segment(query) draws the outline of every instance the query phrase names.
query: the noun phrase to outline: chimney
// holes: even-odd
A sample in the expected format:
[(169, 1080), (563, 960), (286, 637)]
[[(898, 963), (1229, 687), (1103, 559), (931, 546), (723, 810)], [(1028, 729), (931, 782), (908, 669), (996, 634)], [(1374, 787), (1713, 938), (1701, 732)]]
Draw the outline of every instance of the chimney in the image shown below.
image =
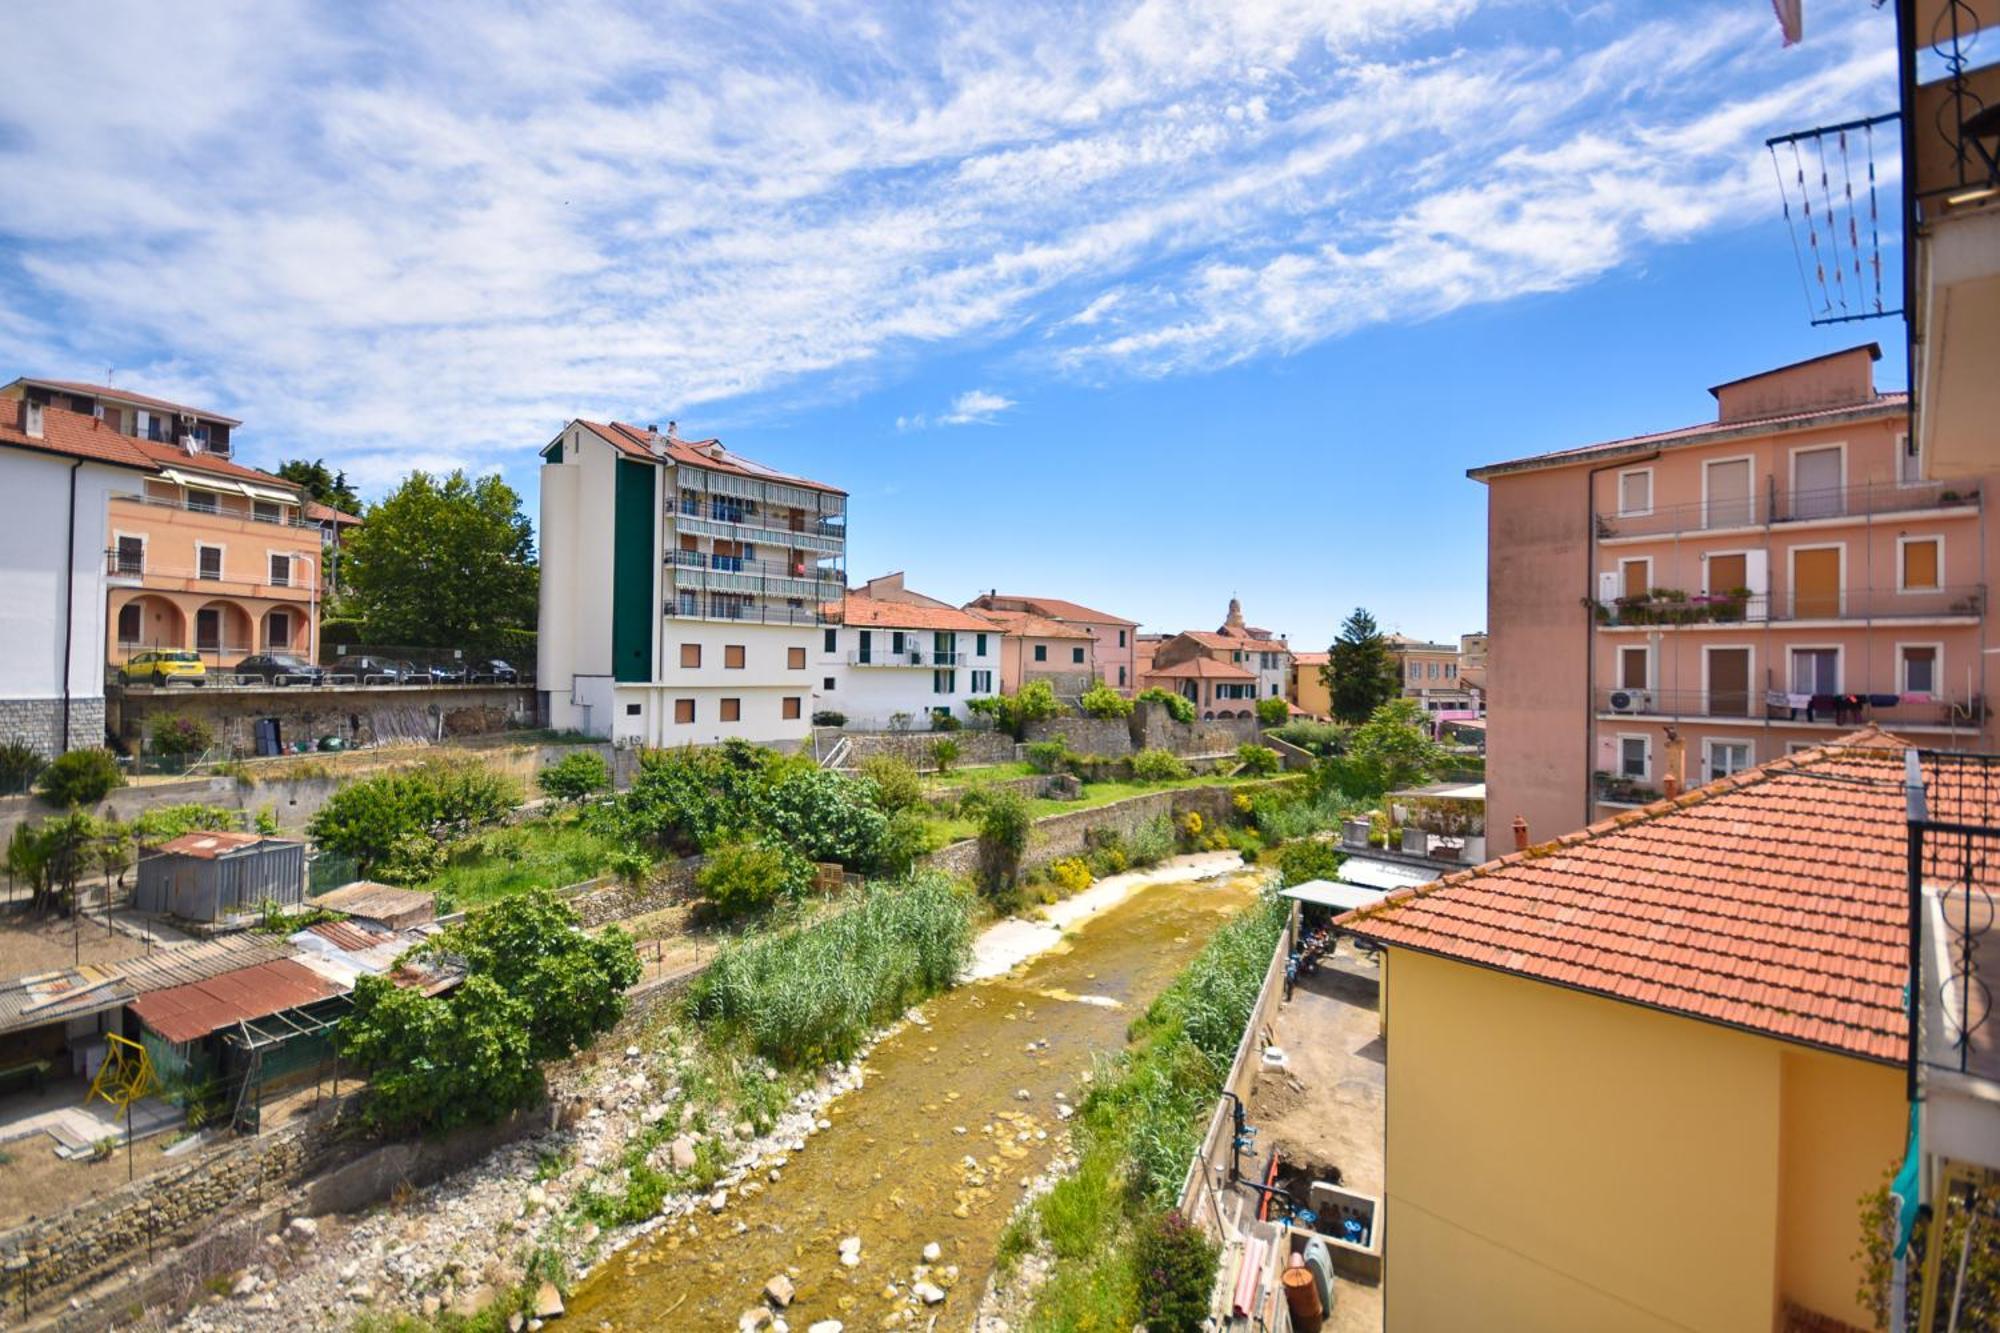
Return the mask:
[(1676, 798), (1681, 792), (1681, 780), (1679, 774), (1670, 771), (1664, 775), (1662, 786), (1664, 797), (1670, 800)]
[(1517, 815), (1512, 822), (1512, 829), (1516, 851), (1526, 851), (1529, 845), (1528, 826), (1527, 822), (1523, 816)]
[(677, 421), (671, 419), (667, 426), (666, 435), (669, 440), (677, 439)]
[(44, 434), (44, 408), (42, 404), (23, 399), (23, 433), (32, 438), (42, 438)]

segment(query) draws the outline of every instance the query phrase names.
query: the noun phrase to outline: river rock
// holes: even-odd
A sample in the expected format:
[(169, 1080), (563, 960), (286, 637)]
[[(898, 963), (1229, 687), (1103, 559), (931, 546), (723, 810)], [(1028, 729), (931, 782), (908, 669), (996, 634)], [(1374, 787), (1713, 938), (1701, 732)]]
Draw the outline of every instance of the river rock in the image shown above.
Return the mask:
[(261, 1284), (257, 1275), (253, 1272), (245, 1272), (234, 1283), (231, 1288), (231, 1295), (240, 1298), (248, 1297), (256, 1292)]
[(946, 1294), (943, 1289), (928, 1281), (920, 1281), (913, 1284), (911, 1290), (925, 1305), (936, 1305), (946, 1300)]
[(681, 1135), (673, 1140), (670, 1146), (670, 1159), (674, 1170), (687, 1171), (693, 1169), (696, 1163), (696, 1148), (694, 1140), (686, 1135)]
[(795, 1287), (792, 1281), (787, 1275), (781, 1273), (772, 1277), (764, 1286), (764, 1295), (769, 1302), (780, 1309), (788, 1307), (795, 1295)]
[(941, 1245), (934, 1241), (923, 1246), (922, 1257), (926, 1263), (936, 1263), (941, 1257)]
[(726, 1190), (719, 1189), (710, 1196), (708, 1203), (711, 1212), (718, 1213), (722, 1212), (727, 1205), (728, 1195)]
[(838, 1247), (840, 1261), (843, 1266), (850, 1267), (858, 1266), (860, 1260), (861, 1242), (860, 1237), (848, 1237), (841, 1240)]
[(545, 1320), (562, 1316), (566, 1310), (559, 1291), (552, 1282), (544, 1281), (539, 1285), (534, 1298), (532, 1313), (535, 1318)]
[(830, 1319), (818, 1321), (809, 1326), (807, 1333), (844, 1333), (844, 1323), (839, 1320)]
[(314, 1219), (306, 1217), (292, 1218), (286, 1229), (286, 1238), (296, 1243), (302, 1243), (316, 1239), (318, 1232), (318, 1224)]
[(774, 1320), (769, 1309), (761, 1306), (743, 1312), (739, 1317), (737, 1327), (745, 1333), (769, 1328)]

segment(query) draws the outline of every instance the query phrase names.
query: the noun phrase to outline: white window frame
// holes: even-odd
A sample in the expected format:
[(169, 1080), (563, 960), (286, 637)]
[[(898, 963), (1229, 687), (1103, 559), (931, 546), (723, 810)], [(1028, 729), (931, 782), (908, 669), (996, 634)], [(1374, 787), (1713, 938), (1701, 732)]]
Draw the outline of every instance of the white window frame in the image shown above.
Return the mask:
[(1633, 557), (1620, 557), (1615, 571), (1619, 597), (1631, 595), (1626, 592), (1626, 566), (1637, 563), (1645, 565), (1646, 573), (1642, 595), (1649, 597), (1652, 588), (1656, 585), (1653, 556), (1637, 556)]
[[(1895, 470), (1898, 487), (1908, 488), (1927, 484), (1927, 479), (1924, 475), (1925, 470), (1921, 436), (1914, 437), (1917, 445), (1915, 455), (1909, 453), (1912, 437), (1909, 432), (1899, 432), (1895, 437)], [(1905, 477), (1904, 464), (1906, 457), (1915, 459), (1915, 478)]]
[[(196, 582), (218, 582), (226, 580), (227, 557), (225, 544), (196, 541), (195, 546), (196, 561), (194, 573)], [(202, 553), (206, 550), (213, 550), (218, 556), (216, 575), (211, 579), (202, 573)]]
[[(1943, 532), (1911, 535), (1899, 535), (1896, 540), (1896, 591), (1898, 595), (1909, 594), (1942, 593), (1947, 585), (1945, 577), (1946, 561), (1946, 538)], [(1933, 588), (1913, 588), (1906, 584), (1905, 548), (1915, 543), (1935, 543), (1937, 550), (1937, 583)]]
[[(1617, 744), (1617, 776), (1643, 782), (1651, 782), (1653, 777), (1653, 737), (1647, 733), (1618, 732), (1614, 734)], [(1625, 771), (1625, 743), (1633, 740), (1641, 742), (1643, 749), (1641, 772), (1635, 776)]]
[(1793, 689), (1792, 654), (1799, 651), (1816, 652), (1833, 651), (1836, 658), (1836, 687), (1829, 693), (1840, 694), (1849, 692), (1845, 656), (1845, 645), (1836, 643), (1807, 643), (1790, 643), (1785, 646), (1785, 689), (1787, 693), (1798, 693)]
[[(1622, 470), (1616, 474), (1616, 517), (1623, 518), (1646, 517), (1653, 514), (1655, 502), (1655, 469), (1649, 466)], [(1646, 502), (1643, 507), (1627, 509), (1626, 504), (1625, 486), (1627, 478), (1646, 477)]]
[[(1746, 692), (1748, 696), (1748, 710), (1743, 720), (1756, 721), (1765, 692), (1757, 686), (1756, 649), (1755, 644), (1703, 644), (1701, 658), (1701, 695), (1702, 717), (1715, 718), (1711, 705), (1710, 664), (1712, 654), (1719, 651), (1742, 651), (1746, 652)], [(1736, 715), (1725, 715), (1725, 719)]]
[[(1704, 782), (1716, 781), (1722, 776), (1729, 776), (1754, 767), (1757, 762), (1754, 738), (1705, 737), (1702, 742), (1702, 770)], [(1720, 746), (1743, 747), (1745, 754), (1745, 763), (1740, 767), (1731, 769), (1729, 774), (1716, 775), (1713, 757), (1715, 749)]]
[[(1945, 677), (1945, 648), (1942, 641), (1897, 641), (1894, 645), (1895, 676), (1898, 694), (1927, 694), (1935, 699), (1944, 696), (1943, 684)], [(1905, 650), (1913, 648), (1928, 648), (1933, 650), (1933, 685), (1928, 691), (1911, 690), (1908, 681)]]
[(1836, 550), (1839, 554), (1837, 573), (1837, 608), (1833, 618), (1843, 618), (1847, 612), (1846, 596), (1848, 589), (1847, 564), (1847, 544), (1843, 542), (1804, 543), (1788, 548), (1786, 555), (1786, 579), (1787, 604), (1791, 620), (1799, 621), (1796, 569), (1796, 555), (1802, 551)]
[[(1703, 532), (1755, 526), (1757, 513), (1757, 459), (1753, 453), (1703, 460), (1701, 470), (1702, 509), (1701, 514)], [(1743, 462), (1749, 469), (1748, 501), (1751, 509), (1743, 522), (1721, 526), (1711, 523), (1711, 501), (1709, 493), (1710, 471), (1715, 465)]]
[(1729, 589), (1716, 587), (1710, 573), (1710, 561), (1716, 557), (1743, 556), (1745, 561), (1745, 586), (1748, 586), (1750, 558), (1755, 552), (1750, 548), (1709, 549), (1700, 556), (1701, 572), (1701, 595), (1712, 596), (1726, 593)]
[[(1614, 676), (1616, 689), (1640, 689), (1651, 691), (1656, 688), (1653, 651), (1650, 643), (1619, 645), (1614, 656)], [(1645, 660), (1645, 682), (1637, 687), (1624, 684), (1625, 673), (1624, 668), (1626, 654), (1641, 653)]]
[(1821, 519), (1847, 518), (1845, 496), (1849, 475), (1847, 441), (1836, 441), (1795, 445), (1788, 449), (1787, 460), (1790, 507), (1795, 511), (1798, 496), (1801, 492), (1797, 479), (1797, 462), (1801, 454), (1832, 450), (1838, 452), (1840, 463), (1839, 482), (1837, 487), (1840, 497), (1838, 512), (1814, 517)]

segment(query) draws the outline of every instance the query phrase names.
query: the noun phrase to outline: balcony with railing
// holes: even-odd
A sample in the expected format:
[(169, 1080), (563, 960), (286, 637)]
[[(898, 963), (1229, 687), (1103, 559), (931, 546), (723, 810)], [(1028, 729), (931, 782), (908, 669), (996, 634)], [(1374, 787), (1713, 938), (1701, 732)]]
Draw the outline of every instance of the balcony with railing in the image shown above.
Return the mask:
[(1662, 798), (1663, 792), (1647, 781), (1617, 772), (1598, 770), (1592, 773), (1593, 795), (1598, 802), (1609, 804), (1634, 806), (1648, 804)]
[(684, 588), (664, 601), (662, 614), (669, 619), (722, 621), (742, 623), (811, 627), (840, 624), (840, 599), (831, 600), (761, 596), (752, 594), (716, 591), (700, 592)]
[[(1929, 1070), (1969, 1076), (1988, 1085), (2000, 1085), (2000, 1019), (1993, 1013), (1995, 987), (2000, 985), (2000, 929), (1996, 929), (1996, 902), (2000, 902), (2000, 756), (1919, 752), (1916, 765), (1923, 798), (1912, 807), (1909, 835), (1915, 854), (1908, 886), (1916, 916), (1921, 923), (1921, 975), (1919, 1039), (1913, 1053)], [(2000, 1100), (1989, 1103), (1988, 1117), (2000, 1112)], [(1991, 1139), (1989, 1118), (1988, 1149), (1994, 1151), (2000, 1142)]]
[(1587, 599), (1597, 625), (1609, 628), (1653, 627), (1668, 628), (1770, 624), (1804, 621), (1949, 620), (1976, 622), (1985, 610), (1986, 589), (1983, 583), (1927, 589), (1859, 588), (1752, 595), (1741, 591), (1713, 594), (1692, 594), (1672, 589), (1651, 589), (1647, 594), (1621, 597), (1609, 602)]
[(174, 510), (218, 519), (233, 520), (294, 529), (317, 529), (319, 524), (295, 515), (300, 511), (269, 501), (278, 512), (258, 512), (254, 504), (239, 506), (224, 505), (212, 500), (203, 500), (180, 496), (167, 497), (134, 493), (114, 496), (113, 502), (134, 504), (157, 509)]
[(1647, 537), (1661, 538), (1793, 525), (1811, 521), (1843, 520), (1867, 521), (1895, 515), (1954, 509), (1977, 511), (1981, 499), (1977, 486), (1934, 481), (1873, 482), (1828, 489), (1780, 489), (1773, 480), (1761, 493), (1735, 498), (1715, 498), (1684, 504), (1654, 506), (1638, 513), (1600, 512), (1594, 517), (1599, 540)]
[(1717, 688), (1694, 690), (1600, 687), (1594, 693), (1595, 710), (1600, 719), (1615, 720), (1621, 717), (1663, 721), (1704, 720), (1778, 726), (1853, 729), (1873, 721), (1888, 729), (1948, 730), (1977, 733), (1990, 713), (1983, 696), (1882, 692), (1798, 693), (1760, 688)]
[(927, 646), (910, 645), (898, 651), (875, 647), (865, 652), (858, 650), (850, 651), (847, 661), (850, 665), (864, 667), (954, 668), (969, 664), (972, 654), (951, 650), (936, 650)]
[(729, 497), (713, 496), (698, 500), (683, 496), (672, 505), (673, 525), (676, 531), (723, 538), (758, 540), (761, 533), (771, 544), (784, 544), (825, 553), (843, 550), (846, 535), (844, 515), (806, 516), (796, 519), (766, 512), (749, 503)]

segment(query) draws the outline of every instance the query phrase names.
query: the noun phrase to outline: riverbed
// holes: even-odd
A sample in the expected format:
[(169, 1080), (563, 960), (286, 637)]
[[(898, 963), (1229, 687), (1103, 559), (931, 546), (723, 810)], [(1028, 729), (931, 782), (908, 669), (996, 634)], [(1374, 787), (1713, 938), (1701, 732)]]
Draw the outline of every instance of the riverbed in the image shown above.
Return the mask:
[[(1095, 1058), (1121, 1049), (1128, 1025), (1229, 916), (1253, 900), (1259, 876), (1241, 872), (1203, 880), (1180, 878), (1138, 884), (1116, 901), (1109, 895), (1033, 958), (1007, 973), (972, 982), (926, 1003), (917, 1021), (877, 1044), (867, 1060), (865, 1085), (825, 1108), (828, 1125), (803, 1152), (760, 1166), (758, 1191), (654, 1232), (609, 1259), (576, 1291), (569, 1320), (586, 1329), (735, 1329), (743, 1312), (763, 1306), (766, 1282), (783, 1274), (794, 1294), (783, 1316), (794, 1330), (837, 1319), (851, 1332), (886, 1327), (966, 1329), (993, 1265), (999, 1233), (1030, 1182), (1047, 1168), (1062, 1141), (1065, 1116)], [(851, 1263), (842, 1256), (842, 1241), (861, 1241)]]

